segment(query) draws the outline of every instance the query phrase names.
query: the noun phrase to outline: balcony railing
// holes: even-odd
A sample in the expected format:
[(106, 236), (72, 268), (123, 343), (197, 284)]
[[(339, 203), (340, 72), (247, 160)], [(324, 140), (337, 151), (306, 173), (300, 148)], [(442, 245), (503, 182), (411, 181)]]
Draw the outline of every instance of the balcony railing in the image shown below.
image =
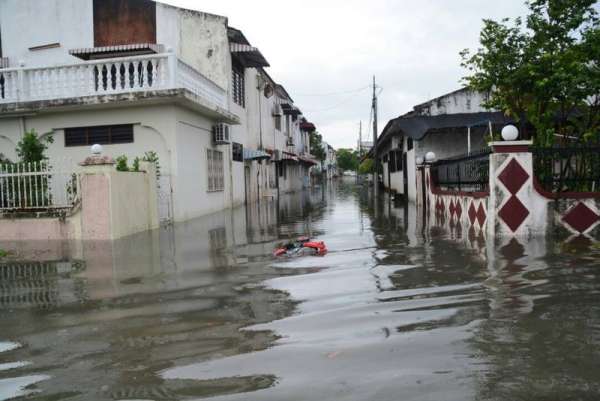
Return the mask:
[(187, 89), (192, 93), (224, 109), (227, 109), (227, 99), (225, 91), (192, 67), (177, 59), (173, 53), (87, 61), (69, 65), (42, 67), (0, 69), (0, 103), (7, 103), (62, 99), (80, 97), (171, 89)]

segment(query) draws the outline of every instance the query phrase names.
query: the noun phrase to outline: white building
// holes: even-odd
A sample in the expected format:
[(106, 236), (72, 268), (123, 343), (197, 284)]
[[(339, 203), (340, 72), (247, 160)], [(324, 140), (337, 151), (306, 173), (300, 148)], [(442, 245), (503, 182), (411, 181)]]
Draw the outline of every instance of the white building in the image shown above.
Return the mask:
[(326, 142), (322, 142), (325, 153), (325, 158), (322, 164), (322, 173), (327, 180), (331, 180), (333, 178), (337, 176), (337, 162), (336, 153), (333, 147)]
[(490, 132), (497, 132), (510, 121), (500, 112), (489, 111), (482, 106), (486, 98), (483, 94), (464, 88), (415, 106), (411, 112), (389, 121), (379, 136), (377, 142), (377, 150), (382, 166), (382, 182), (385, 188), (405, 196), (410, 201), (416, 201), (416, 169), (417, 161), (423, 161), (427, 152), (433, 152), (438, 160), (462, 155), (482, 150), (487, 146), (486, 137)]
[(158, 154), (160, 167), (159, 211), (162, 218), (180, 221), (278, 194), (278, 190), (289, 191), (301, 188), (307, 181), (304, 165), (312, 162), (306, 151), (307, 136), (299, 127), (300, 112), (282, 87), (276, 84), (263, 69), (269, 65), (258, 49), (250, 45), (241, 32), (229, 27), (227, 18), (146, 0), (0, 0), (0, 153), (16, 161), (15, 146), (24, 133), (31, 130), (54, 139), (47, 152), (51, 160), (67, 158), (76, 163), (88, 155), (90, 144), (101, 143), (109, 156), (126, 155), (130, 160), (152, 150)]

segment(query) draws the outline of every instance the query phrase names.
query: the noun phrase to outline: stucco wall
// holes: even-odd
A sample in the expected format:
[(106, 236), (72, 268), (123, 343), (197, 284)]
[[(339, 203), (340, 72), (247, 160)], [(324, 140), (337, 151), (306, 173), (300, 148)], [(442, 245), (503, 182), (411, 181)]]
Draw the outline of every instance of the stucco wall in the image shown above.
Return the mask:
[[(2, 0), (0, 4), (0, 26), (2, 39), (3, 57), (9, 57), (10, 67), (17, 67), (20, 60), (24, 61), (26, 66), (32, 66), (51, 65), (77, 62), (76, 58), (68, 54), (68, 49), (87, 47), (93, 47), (93, 19), (92, 0)], [(59, 43), (59, 47), (41, 50), (28, 50), (32, 47), (52, 44)]]
[(174, 106), (163, 105), (114, 109), (78, 110), (66, 112), (42, 114), (20, 118), (6, 118), (0, 119), (0, 137), (4, 136), (10, 140), (0, 141), (0, 152), (9, 155), (15, 155), (14, 145), (22, 138), (22, 130), (34, 130), (40, 135), (45, 136), (51, 134), (55, 140), (49, 146), (47, 154), (52, 161), (67, 158), (72, 160), (76, 164), (91, 154), (89, 146), (83, 146), (65, 147), (64, 134), (64, 128), (75, 127), (120, 124), (134, 124), (134, 142), (130, 143), (114, 145), (103, 145), (104, 153), (114, 158), (120, 155), (126, 155), (131, 163), (136, 156), (142, 157), (146, 151), (156, 151), (159, 157), (161, 174), (169, 175), (174, 164), (172, 160), (175, 143), (174, 128), (175, 130)]
[(415, 106), (414, 109), (419, 115), (428, 115), (433, 116), (445, 114), (470, 113), (484, 112), (489, 110), (485, 109), (482, 105), (485, 100), (483, 95), (481, 93), (472, 91), (466, 89), (462, 89), (442, 96), (419, 105)]
[(158, 228), (158, 215), (156, 189), (156, 177), (153, 172), (114, 172), (111, 178), (111, 188), (110, 192), (111, 200), (111, 229), (113, 238), (120, 238), (135, 233)]
[(404, 182), (403, 173), (402, 171), (398, 171), (390, 174), (390, 188), (398, 193), (403, 194), (404, 192)]
[[(196, 114), (180, 108), (177, 114), (177, 163), (176, 170), (173, 176), (175, 220), (181, 221), (218, 211), (232, 206), (231, 194), (229, 190), (230, 186), (231, 146), (227, 145), (213, 146), (211, 133), (212, 127), (211, 121)], [(207, 149), (213, 149), (223, 152), (224, 178), (224, 191), (214, 192), (208, 192), (207, 157)], [(235, 175), (233, 185), (239, 185), (241, 177)]]
[(80, 215), (78, 214), (66, 219), (62, 219), (57, 217), (37, 218), (16, 218), (4, 217), (0, 219), (0, 241), (35, 241), (58, 240), (76, 238), (81, 235), (80, 219)]
[(191, 10), (183, 9), (160, 3), (156, 4), (157, 28), (157, 42), (173, 49), (181, 59), (226, 90), (229, 88), (230, 71), (229, 48), (227, 33), (227, 18)]

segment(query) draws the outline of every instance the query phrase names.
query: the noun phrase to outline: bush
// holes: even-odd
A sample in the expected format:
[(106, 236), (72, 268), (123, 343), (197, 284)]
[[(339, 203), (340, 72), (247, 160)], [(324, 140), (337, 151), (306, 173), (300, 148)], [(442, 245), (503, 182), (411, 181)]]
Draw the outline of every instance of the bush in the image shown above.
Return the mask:
[(130, 171), (128, 165), (128, 161), (127, 156), (123, 155), (121, 155), (116, 158), (116, 170), (119, 171), (125, 172)]
[(42, 141), (34, 129), (26, 132), (21, 140), (17, 143), (16, 152), (21, 162), (39, 162), (47, 159), (46, 153), (48, 143), (53, 143), (53, 138), (51, 135), (47, 135)]

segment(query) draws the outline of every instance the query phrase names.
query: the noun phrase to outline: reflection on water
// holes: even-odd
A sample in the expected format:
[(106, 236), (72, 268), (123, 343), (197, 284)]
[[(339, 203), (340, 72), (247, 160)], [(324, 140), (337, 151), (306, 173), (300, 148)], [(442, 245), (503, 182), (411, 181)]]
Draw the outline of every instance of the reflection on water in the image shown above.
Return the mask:
[[(348, 180), (275, 201), (222, 213), (114, 242), (0, 244), (16, 255), (0, 264), (0, 400), (18, 397), (41, 400), (180, 400), (205, 398), (229, 400), (466, 400), (597, 399), (600, 395), (600, 381), (597, 370), (600, 359), (599, 246), (590, 238), (494, 240), (444, 221), (427, 222), (419, 211), (383, 194), (375, 206), (368, 190)], [(270, 254), (277, 243), (300, 235), (310, 235), (326, 242), (330, 251), (326, 256), (276, 260)]]

